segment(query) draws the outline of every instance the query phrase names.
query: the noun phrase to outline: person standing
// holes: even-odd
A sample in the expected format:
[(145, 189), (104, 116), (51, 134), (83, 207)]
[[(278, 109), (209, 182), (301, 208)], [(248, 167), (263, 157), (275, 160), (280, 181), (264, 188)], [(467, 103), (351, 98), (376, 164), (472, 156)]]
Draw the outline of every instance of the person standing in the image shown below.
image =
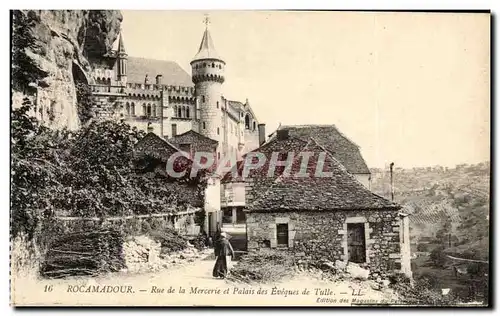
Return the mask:
[(227, 235), (223, 232), (221, 232), (219, 240), (215, 242), (214, 251), (215, 249), (216, 261), (213, 270), (213, 277), (218, 278), (225, 278), (227, 275), (229, 269), (228, 268), (231, 264), (231, 262), (234, 257), (234, 251), (230, 243), (227, 238)]

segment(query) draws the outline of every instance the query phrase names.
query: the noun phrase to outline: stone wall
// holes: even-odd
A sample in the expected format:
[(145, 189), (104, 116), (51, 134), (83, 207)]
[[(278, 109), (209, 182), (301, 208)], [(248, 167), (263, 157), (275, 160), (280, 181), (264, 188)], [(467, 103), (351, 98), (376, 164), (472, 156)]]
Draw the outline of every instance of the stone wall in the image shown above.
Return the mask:
[[(347, 261), (348, 256), (347, 239), (347, 223), (363, 223), (365, 227), (366, 255), (366, 263), (360, 265), (370, 269), (371, 277), (384, 277), (393, 272), (400, 272), (401, 268), (400, 229), (400, 222), (398, 211), (386, 210), (379, 211), (328, 211), (314, 212), (309, 211), (299, 212), (267, 213), (247, 212), (247, 228), (248, 250), (252, 251), (268, 247), (290, 252), (295, 258), (308, 261), (327, 260), (334, 261), (338, 260)], [(276, 225), (287, 222), (289, 239), (288, 247), (277, 245), (276, 234)]]
[(36, 106), (37, 117), (47, 125), (54, 128), (67, 128), (73, 130), (79, 128), (80, 124), (77, 107), (76, 84), (75, 72), (83, 73), (83, 77), (89, 77), (91, 69), (89, 59), (100, 57), (111, 49), (112, 45), (119, 33), (122, 16), (119, 11), (109, 10), (26, 10), (20, 11), (14, 10), (14, 25), (20, 25), (29, 26), (28, 30), (33, 42), (28, 48), (21, 47), (29, 58), (28, 64), (19, 63), (14, 60), (12, 66), (30, 69), (35, 69), (45, 75), (31, 79), (30, 85), (34, 87), (36, 92), (30, 92), (14, 84), (12, 104), (14, 108), (21, 105), (23, 97), (28, 97)]

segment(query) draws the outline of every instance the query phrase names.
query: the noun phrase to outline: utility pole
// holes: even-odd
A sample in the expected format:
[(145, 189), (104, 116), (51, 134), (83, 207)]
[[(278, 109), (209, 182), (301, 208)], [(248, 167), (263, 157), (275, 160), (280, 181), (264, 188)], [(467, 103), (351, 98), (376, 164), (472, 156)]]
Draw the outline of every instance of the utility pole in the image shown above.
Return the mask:
[(390, 179), (391, 195), (391, 200), (394, 201), (394, 194), (393, 177), (393, 172), (394, 162), (391, 162), (390, 167)]

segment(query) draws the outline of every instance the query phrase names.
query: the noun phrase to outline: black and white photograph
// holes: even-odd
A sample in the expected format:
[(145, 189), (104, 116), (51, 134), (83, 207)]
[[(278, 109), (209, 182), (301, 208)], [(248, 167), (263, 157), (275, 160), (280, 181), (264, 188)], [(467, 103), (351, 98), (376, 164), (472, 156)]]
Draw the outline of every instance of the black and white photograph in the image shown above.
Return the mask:
[(247, 10), (10, 10), (10, 300), (11, 306), (163, 306), (437, 307), (491, 307), (490, 257), (491, 153), (491, 15), (489, 11), (466, 12)]

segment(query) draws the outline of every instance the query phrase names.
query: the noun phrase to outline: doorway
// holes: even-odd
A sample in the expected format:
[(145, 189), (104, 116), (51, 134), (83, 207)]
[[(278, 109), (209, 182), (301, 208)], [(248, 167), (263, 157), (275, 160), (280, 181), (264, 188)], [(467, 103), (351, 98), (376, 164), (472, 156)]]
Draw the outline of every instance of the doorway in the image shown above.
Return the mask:
[(347, 226), (348, 236), (347, 240), (348, 250), (348, 261), (356, 263), (366, 263), (366, 251), (365, 230), (364, 223), (348, 223)]

